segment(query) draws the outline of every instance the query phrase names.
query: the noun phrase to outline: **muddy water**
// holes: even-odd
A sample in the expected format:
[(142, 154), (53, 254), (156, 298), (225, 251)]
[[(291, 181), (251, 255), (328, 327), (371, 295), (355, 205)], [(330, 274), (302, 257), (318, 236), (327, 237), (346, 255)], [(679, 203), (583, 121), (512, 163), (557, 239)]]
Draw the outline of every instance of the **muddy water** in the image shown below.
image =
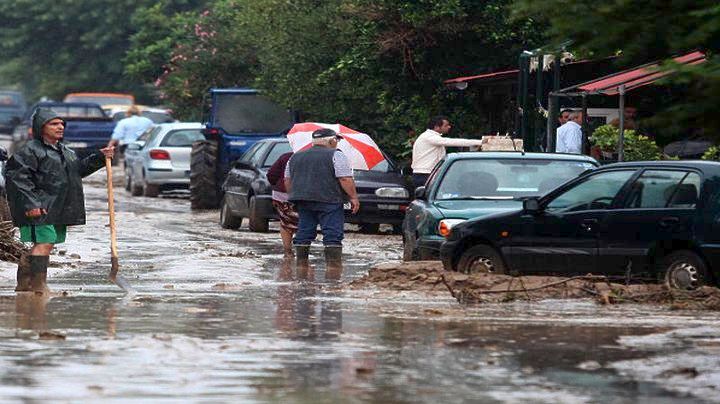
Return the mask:
[(12, 294), (12, 266), (0, 263), (0, 401), (151, 400), (161, 402), (444, 402), (695, 402), (720, 400), (720, 322), (714, 313), (671, 312), (664, 309), (638, 306), (602, 307), (586, 301), (551, 301), (490, 305), (474, 308), (459, 307), (446, 293), (425, 294), (374, 290), (344, 290), (342, 284), (365, 273), (372, 263), (400, 259), (400, 237), (349, 234), (345, 246), (345, 264), (340, 281), (326, 271), (320, 247), (313, 250), (310, 268), (298, 268), (281, 257), (277, 231), (266, 234), (224, 230), (217, 225), (217, 212), (193, 213), (184, 197), (132, 198), (120, 190), (116, 200), (121, 269), (137, 292), (128, 296), (104, 279), (110, 269), (103, 183), (92, 179), (87, 190), (89, 225), (73, 229), (52, 260), (58, 264), (49, 270), (50, 286), (69, 295), (43, 299)]

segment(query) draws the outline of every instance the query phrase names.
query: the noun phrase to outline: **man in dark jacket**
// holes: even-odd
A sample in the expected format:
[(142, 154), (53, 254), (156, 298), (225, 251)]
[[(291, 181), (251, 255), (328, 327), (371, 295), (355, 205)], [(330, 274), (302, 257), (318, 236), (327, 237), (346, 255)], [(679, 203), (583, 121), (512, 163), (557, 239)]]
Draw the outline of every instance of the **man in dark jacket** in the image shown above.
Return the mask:
[(34, 243), (31, 250), (29, 270), (18, 267), (16, 291), (48, 292), (46, 280), (49, 255), (54, 245), (65, 241), (67, 226), (86, 224), (82, 178), (89, 175), (103, 167), (106, 157), (113, 157), (114, 147), (106, 147), (80, 161), (75, 153), (61, 142), (64, 132), (65, 123), (54, 111), (47, 109), (39, 109), (33, 114), (32, 123), (33, 139), (16, 152), (9, 160), (4, 170), (9, 204), (14, 224), (20, 228), (21, 241)]
[(343, 203), (349, 199), (353, 214), (359, 210), (359, 204), (352, 172), (347, 156), (336, 148), (340, 137), (331, 129), (319, 129), (312, 133), (313, 146), (306, 150), (295, 153), (290, 160), (286, 168), (285, 179), (290, 201), (294, 203), (299, 214), (299, 224), (294, 240), (298, 262), (307, 262), (311, 242), (316, 238), (318, 223), (322, 230), (326, 262), (337, 262), (341, 260), (344, 220)]
[(266, 175), (272, 187), (272, 203), (279, 217), (281, 229), (280, 232), (284, 250), (284, 255), (288, 256), (292, 255), (292, 239), (297, 229), (299, 217), (297, 211), (294, 206), (290, 201), (285, 187), (284, 174), (287, 164), (293, 154), (291, 151), (280, 156), (276, 161), (269, 169)]

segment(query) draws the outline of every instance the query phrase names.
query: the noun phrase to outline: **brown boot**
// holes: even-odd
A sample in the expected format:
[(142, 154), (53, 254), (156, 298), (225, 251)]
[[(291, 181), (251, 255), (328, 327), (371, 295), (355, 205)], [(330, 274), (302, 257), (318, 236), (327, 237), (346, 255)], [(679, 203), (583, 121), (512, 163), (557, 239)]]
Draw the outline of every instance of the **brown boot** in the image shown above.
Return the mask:
[(17, 276), (17, 285), (14, 291), (20, 292), (24, 292), (31, 291), (31, 272), (29, 260), (29, 255), (23, 254), (20, 258), (18, 263)]
[(49, 262), (49, 256), (31, 256), (29, 257), (31, 273), (31, 290), (37, 293), (49, 293), (49, 290), (47, 286), (47, 269)]

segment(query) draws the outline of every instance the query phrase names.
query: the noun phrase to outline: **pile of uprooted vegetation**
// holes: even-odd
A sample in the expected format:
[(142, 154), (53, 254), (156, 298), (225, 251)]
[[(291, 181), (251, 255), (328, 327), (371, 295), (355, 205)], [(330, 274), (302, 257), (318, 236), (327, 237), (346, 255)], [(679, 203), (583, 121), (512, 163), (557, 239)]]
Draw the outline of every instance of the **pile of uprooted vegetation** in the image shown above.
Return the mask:
[(672, 290), (661, 284), (628, 284), (612, 282), (608, 277), (592, 275), (569, 277), (547, 276), (514, 276), (484, 273), (468, 274), (444, 271), (440, 262), (433, 261), (420, 261), (416, 262), (388, 263), (379, 265), (371, 269), (367, 275), (350, 283), (350, 287), (361, 288), (371, 286), (399, 290), (416, 290), (421, 291), (446, 290), (462, 304), (477, 304), (489, 302), (505, 302), (521, 300), (559, 299), (568, 298), (591, 298), (603, 304), (637, 303), (666, 305), (674, 309), (720, 310), (720, 289), (713, 287), (704, 287), (691, 291), (682, 291)]
[(18, 263), (22, 259), (28, 255), (29, 251), (16, 237), (14, 225), (11, 220), (9, 206), (8, 208), (7, 202), (3, 195), (0, 194), (0, 261), (5, 261), (14, 263)]

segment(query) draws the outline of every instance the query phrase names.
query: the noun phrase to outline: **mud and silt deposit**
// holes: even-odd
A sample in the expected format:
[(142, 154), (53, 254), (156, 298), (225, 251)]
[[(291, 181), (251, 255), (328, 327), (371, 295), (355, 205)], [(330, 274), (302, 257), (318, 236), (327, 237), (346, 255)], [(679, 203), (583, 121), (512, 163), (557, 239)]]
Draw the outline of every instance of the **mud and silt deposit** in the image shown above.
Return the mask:
[(449, 293), (461, 303), (468, 304), (509, 302), (520, 300), (564, 299), (593, 299), (602, 304), (638, 303), (663, 305), (673, 309), (720, 310), (720, 289), (706, 286), (693, 291), (683, 291), (671, 290), (663, 284), (655, 283), (619, 283), (604, 276), (590, 275), (569, 277), (551, 276), (514, 276), (488, 273), (466, 274), (456, 272), (444, 271), (441, 263), (436, 261), (418, 261), (416, 262), (391, 262), (373, 266), (367, 275), (350, 283), (351, 288), (377, 287), (395, 290), (408, 290), (442, 292)]

